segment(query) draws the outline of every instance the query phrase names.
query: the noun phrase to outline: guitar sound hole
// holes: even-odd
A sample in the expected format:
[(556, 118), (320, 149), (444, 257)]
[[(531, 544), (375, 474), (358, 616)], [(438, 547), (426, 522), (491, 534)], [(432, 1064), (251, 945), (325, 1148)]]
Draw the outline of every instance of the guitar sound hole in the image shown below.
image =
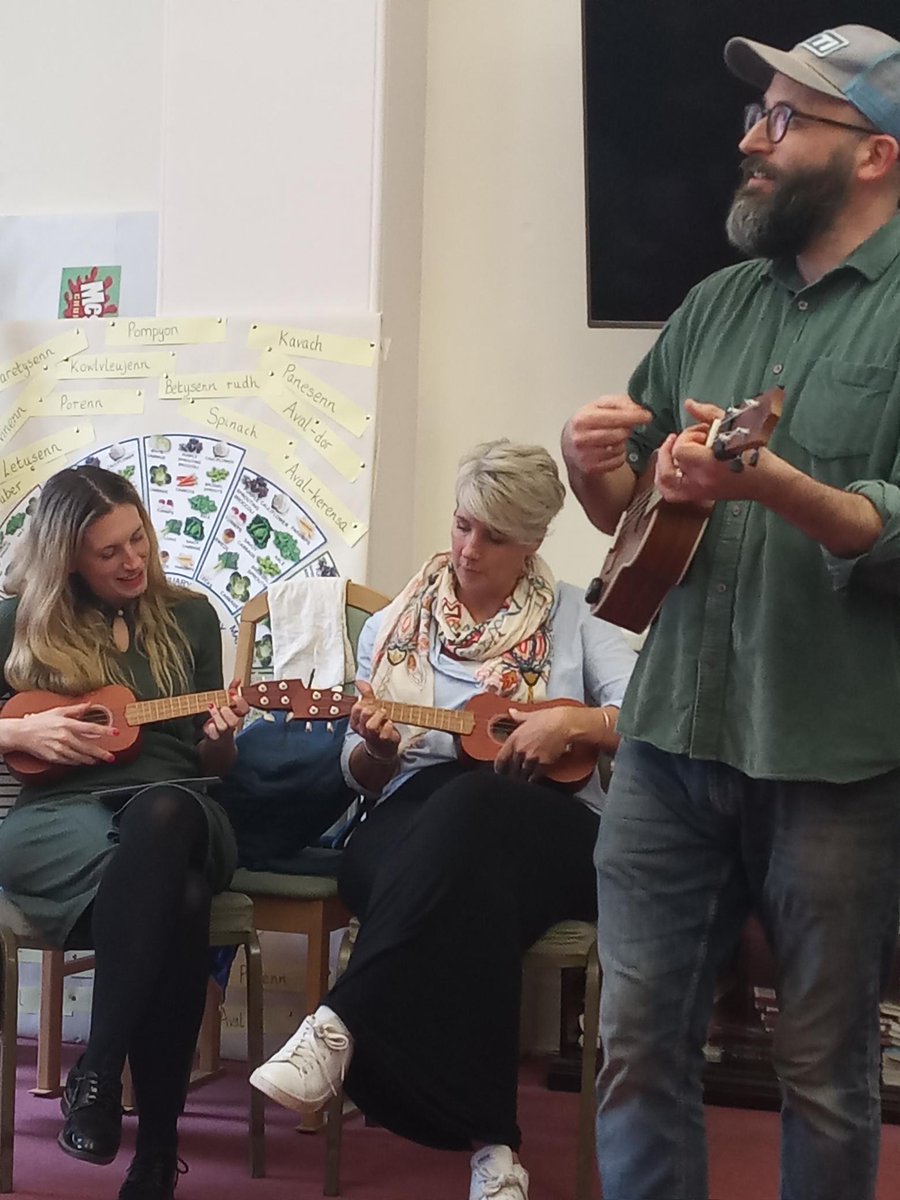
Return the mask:
[(85, 714), (78, 719), (95, 725), (110, 726), (113, 724), (112, 714), (109, 709), (101, 706), (93, 706), (87, 710)]
[(515, 730), (519, 726), (510, 717), (500, 716), (490, 722), (489, 729), (489, 733), (492, 739), (498, 743), (503, 744)]

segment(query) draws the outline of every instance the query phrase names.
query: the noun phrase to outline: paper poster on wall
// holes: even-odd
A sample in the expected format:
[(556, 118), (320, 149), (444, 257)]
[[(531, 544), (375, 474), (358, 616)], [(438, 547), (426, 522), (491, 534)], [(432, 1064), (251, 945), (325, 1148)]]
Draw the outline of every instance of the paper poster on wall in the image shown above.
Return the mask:
[(158, 251), (158, 214), (138, 212), (117, 214), (79, 214), (0, 217), (0, 275), (4, 284), (0, 297), (0, 320), (96, 319), (118, 315), (131, 316), (155, 314), (157, 301)]
[[(124, 476), (137, 488), (156, 528), (163, 567), (172, 580), (207, 594), (219, 614), (223, 629), (235, 636), (241, 606), (274, 582), (296, 576), (345, 575), (363, 579), (372, 481), (378, 367), (322, 361), (316, 366), (330, 392), (341, 393), (366, 419), (358, 436), (309, 405), (311, 437), (300, 436), (296, 421), (279, 412), (275, 387), (255, 369), (260, 351), (248, 344), (249, 321), (217, 317), (190, 320), (136, 318), (138, 335), (166, 349), (120, 349), (138, 336), (118, 319), (0, 324), (0, 359), (7, 382), (0, 391), (0, 579), (22, 539), (46, 478), (63, 468), (89, 462)], [(330, 336), (378, 340), (378, 317), (307, 318), (301, 323)], [(303, 402), (286, 389), (283, 403), (295, 408)]]

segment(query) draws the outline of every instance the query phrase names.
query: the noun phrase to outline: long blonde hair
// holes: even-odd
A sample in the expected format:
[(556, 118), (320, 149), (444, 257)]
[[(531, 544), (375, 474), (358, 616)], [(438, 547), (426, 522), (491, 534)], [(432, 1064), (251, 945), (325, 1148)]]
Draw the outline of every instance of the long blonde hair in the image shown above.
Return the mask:
[(3, 586), (6, 591), (19, 596), (13, 645), (4, 670), (9, 684), (17, 690), (40, 689), (76, 696), (113, 682), (131, 684), (115, 658), (109, 620), (73, 568), (87, 528), (119, 506), (133, 506), (139, 514), (148, 540), (147, 587), (134, 606), (134, 645), (147, 657), (152, 675), (162, 694), (174, 695), (185, 690), (192, 658), (190, 648), (172, 613), (172, 607), (190, 594), (170, 583), (163, 574), (155, 531), (138, 493), (129, 481), (97, 466), (63, 469), (46, 482)]

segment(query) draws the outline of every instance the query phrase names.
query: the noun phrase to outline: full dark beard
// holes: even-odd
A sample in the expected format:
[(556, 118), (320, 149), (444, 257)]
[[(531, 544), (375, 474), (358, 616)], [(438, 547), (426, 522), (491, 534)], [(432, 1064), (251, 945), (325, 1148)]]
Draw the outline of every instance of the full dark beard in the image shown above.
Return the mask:
[[(742, 165), (744, 183), (736, 191), (726, 223), (726, 233), (731, 244), (748, 257), (793, 257), (799, 254), (814, 240), (829, 229), (844, 206), (850, 191), (852, 174), (848, 155), (837, 150), (828, 163), (820, 167), (794, 169), (790, 174), (775, 173), (764, 160), (757, 157), (748, 158)], [(751, 174), (758, 170), (775, 181), (774, 190), (762, 194), (746, 184)]]

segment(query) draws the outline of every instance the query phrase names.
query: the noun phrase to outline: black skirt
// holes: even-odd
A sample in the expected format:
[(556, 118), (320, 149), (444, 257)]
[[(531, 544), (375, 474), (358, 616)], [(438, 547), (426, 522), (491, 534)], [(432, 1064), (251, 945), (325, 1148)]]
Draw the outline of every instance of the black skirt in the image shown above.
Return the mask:
[(564, 919), (596, 919), (596, 883), (592, 857), (600, 817), (573, 796), (540, 785), (511, 781), (487, 769), (467, 770), (455, 764), (443, 764), (420, 772), (374, 810), (356, 831), (344, 854), (339, 882), (342, 897), (362, 923), (349, 966), (326, 1000), (349, 1028), (356, 1043), (345, 1089), (363, 1112), (396, 1134), (439, 1149), (470, 1149), (476, 1143), (520, 1145), (516, 1115), (522, 956), (551, 925)]

